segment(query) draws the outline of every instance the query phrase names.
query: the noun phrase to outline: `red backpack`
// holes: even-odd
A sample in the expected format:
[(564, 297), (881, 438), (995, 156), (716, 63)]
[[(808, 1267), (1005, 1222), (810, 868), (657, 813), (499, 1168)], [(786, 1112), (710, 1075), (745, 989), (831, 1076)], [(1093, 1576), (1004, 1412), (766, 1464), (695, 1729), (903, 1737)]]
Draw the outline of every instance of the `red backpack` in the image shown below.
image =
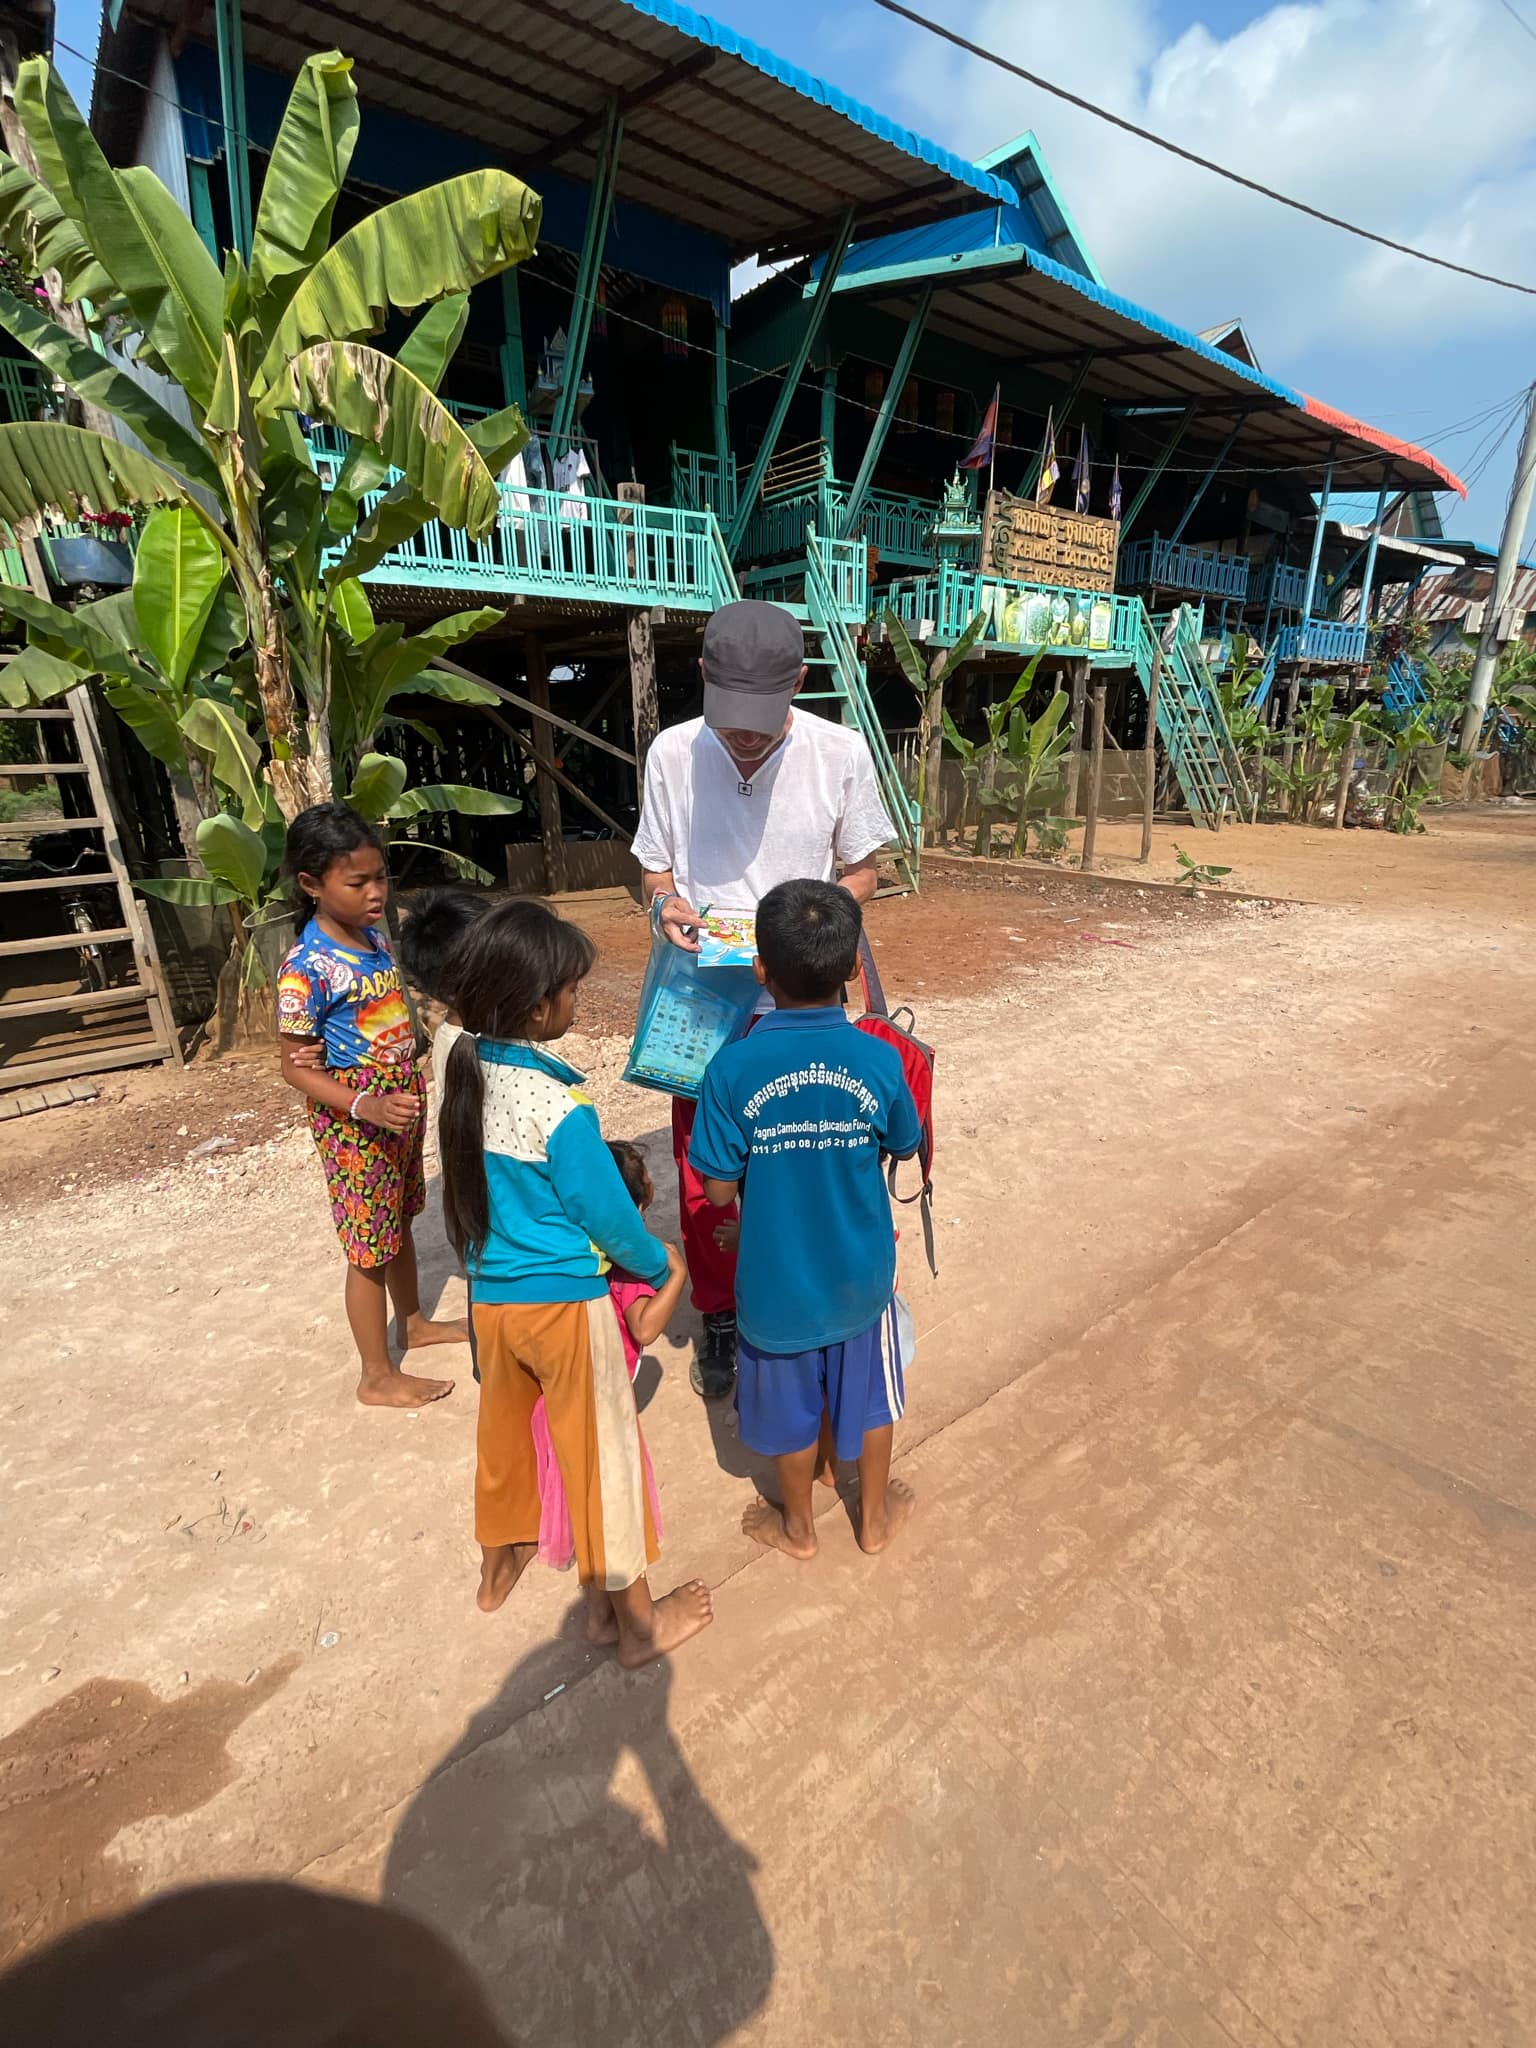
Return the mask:
[(906, 1006), (891, 1015), (866, 934), (860, 937), (860, 972), (867, 1014), (855, 1020), (855, 1027), (891, 1046), (900, 1058), (904, 1077), (915, 1102), (921, 1132), (917, 1158), (922, 1183), (912, 1195), (902, 1196), (897, 1191), (898, 1160), (888, 1159), (888, 1184), (893, 1197), (903, 1203), (919, 1202), (925, 1249), (931, 1272), (937, 1276), (934, 1227), (932, 1215), (934, 1134), (932, 1113), (934, 1050), (915, 1035), (913, 1011)]

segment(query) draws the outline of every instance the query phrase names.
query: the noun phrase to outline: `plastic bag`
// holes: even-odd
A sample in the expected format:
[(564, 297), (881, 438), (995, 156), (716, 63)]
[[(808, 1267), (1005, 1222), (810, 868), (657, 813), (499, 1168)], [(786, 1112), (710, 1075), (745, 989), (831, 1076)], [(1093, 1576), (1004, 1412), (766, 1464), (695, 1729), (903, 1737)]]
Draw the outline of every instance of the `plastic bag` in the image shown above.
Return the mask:
[(762, 992), (751, 965), (700, 967), (698, 956), (673, 945), (653, 923), (651, 949), (640, 997), (635, 1035), (623, 1078), (631, 1083), (697, 1101), (705, 1069), (717, 1051), (745, 1033)]

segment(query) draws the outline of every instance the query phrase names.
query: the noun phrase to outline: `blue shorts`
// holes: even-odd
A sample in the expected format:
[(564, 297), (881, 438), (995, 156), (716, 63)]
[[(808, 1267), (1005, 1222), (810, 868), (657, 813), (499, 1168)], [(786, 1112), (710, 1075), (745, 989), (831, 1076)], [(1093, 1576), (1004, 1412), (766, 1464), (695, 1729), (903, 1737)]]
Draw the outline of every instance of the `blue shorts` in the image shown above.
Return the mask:
[(841, 1343), (793, 1354), (761, 1352), (743, 1336), (739, 1338), (736, 1402), (743, 1443), (762, 1456), (786, 1456), (805, 1450), (817, 1441), (823, 1408), (830, 1414), (838, 1459), (857, 1460), (866, 1432), (894, 1423), (904, 1412), (904, 1375), (894, 1302), (870, 1329)]

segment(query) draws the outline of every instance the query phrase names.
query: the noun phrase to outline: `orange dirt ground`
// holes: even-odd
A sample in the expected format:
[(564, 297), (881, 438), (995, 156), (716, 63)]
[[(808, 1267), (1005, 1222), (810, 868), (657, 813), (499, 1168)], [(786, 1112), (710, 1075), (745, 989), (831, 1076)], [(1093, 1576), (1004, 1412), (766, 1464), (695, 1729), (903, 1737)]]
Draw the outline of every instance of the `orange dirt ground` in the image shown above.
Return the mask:
[[(1159, 829), (1151, 879), (1172, 880), (1175, 844), (1233, 867), (1232, 889), (1300, 899), (1287, 910), (1137, 892), (1134, 830), (1105, 828), (1106, 884), (1023, 868), (984, 891), (974, 864), (872, 914), (887, 985), (939, 1047), (938, 1282), (903, 1235), (902, 1270), (920, 1332), (898, 1458), (920, 1507), (896, 1550), (865, 1560), (829, 1495), (815, 1564), (761, 1554), (738, 1531), (758, 1474), (726, 1411), (704, 1411), (686, 1385), (693, 1316), (659, 1344), (639, 1383), (668, 1529), (658, 1588), (697, 1573), (715, 1588), (716, 1625), (667, 1669), (628, 1679), (571, 1633), (575, 1586), (535, 1570), (499, 1616), (478, 1615), (468, 1501), (475, 1419), (467, 1356), (435, 1354), (461, 1381), (449, 1402), (411, 1418), (354, 1405), (337, 1259), (309, 1140), (256, 1057), (112, 1082), (113, 1099), (4, 1128), (0, 1477), (8, 1507), (0, 1700), (0, 1953), (167, 1885), (223, 1874), (287, 1874), (385, 1896), (431, 1918), (464, 1950), (527, 2043), (1147, 2043), (1517, 2047), (1536, 2035), (1531, 1723), (1536, 1688), (1536, 1391), (1528, 1287), (1536, 1241), (1535, 818), (1514, 808), (1436, 815), (1423, 838), (1265, 828)], [(673, 1193), (662, 1102), (618, 1081), (644, 929), (617, 897), (577, 904), (606, 953), (571, 1045), (611, 1131), (649, 1143), (664, 1225)], [(421, 1236), (427, 1299), (461, 1303), (433, 1197)]]

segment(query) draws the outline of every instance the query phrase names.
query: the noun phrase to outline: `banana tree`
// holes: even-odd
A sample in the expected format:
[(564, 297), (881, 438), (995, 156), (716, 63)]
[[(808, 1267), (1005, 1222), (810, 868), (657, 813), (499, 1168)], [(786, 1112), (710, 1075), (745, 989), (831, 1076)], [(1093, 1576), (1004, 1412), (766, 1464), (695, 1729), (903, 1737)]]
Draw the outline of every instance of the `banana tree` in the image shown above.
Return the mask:
[(926, 791), (930, 774), (937, 785), (940, 756), (933, 744), (940, 735), (945, 685), (965, 660), (987, 625), (987, 612), (977, 612), (951, 649), (927, 669), (895, 608), (888, 608), (885, 615), (887, 634), (901, 672), (917, 700), (919, 712), (915, 793), (920, 820), (926, 821)]
[(960, 758), (969, 793), (975, 792), (980, 812), (975, 851), (980, 857), (991, 855), (992, 813), (999, 805), (996, 785), (998, 765), (1012, 714), (1031, 690), (1045, 648), (1036, 651), (1004, 700), (984, 707), (986, 739), (973, 743), (963, 738), (947, 710), (943, 715), (944, 738)]
[[(48, 516), (175, 506), (205, 537), (204, 559), (219, 562), (209, 616), (239, 614), (266, 777), (284, 819), (333, 794), (332, 711), (338, 661), (357, 645), (340, 592), (430, 517), (482, 539), (498, 515), (497, 471), (527, 437), (515, 407), (465, 430), (436, 396), (436, 386), (463, 325), (469, 289), (529, 256), (537, 240), (542, 202), (523, 184), (496, 168), (469, 173), (381, 207), (331, 243), (331, 219), (355, 147), (359, 118), (350, 60), (332, 50), (306, 60), (268, 158), (249, 265), (231, 251), (221, 271), (166, 189), (147, 168), (112, 169), (57, 75), (43, 58), (21, 66), (14, 99), (43, 180), (0, 152), (0, 245), (29, 275), (56, 274), (64, 301), (79, 308), (104, 350), (85, 345), (33, 300), (0, 286), (0, 322), (49, 373), (128, 428), (137, 447), (64, 423), (0, 424), (0, 519), (26, 537)], [(327, 498), (298, 428), (300, 411), (332, 422), (354, 438), (353, 453)], [(429, 309), (398, 357), (369, 346), (394, 310)], [(123, 366), (124, 353), (179, 388), (187, 418), (153, 396)], [(393, 485), (359, 524), (364, 498), (393, 478)]]
[(1014, 708), (1009, 719), (1000, 768), (1002, 778), (993, 797), (997, 806), (1014, 812), (1013, 856), (1018, 857), (1025, 851), (1030, 811), (1040, 796), (1053, 794), (1063, 779), (1063, 757), (1071, 746), (1073, 735), (1070, 725), (1063, 727), (1062, 721), (1070, 702), (1069, 692), (1058, 688), (1049, 705), (1031, 721), (1020, 706)]

